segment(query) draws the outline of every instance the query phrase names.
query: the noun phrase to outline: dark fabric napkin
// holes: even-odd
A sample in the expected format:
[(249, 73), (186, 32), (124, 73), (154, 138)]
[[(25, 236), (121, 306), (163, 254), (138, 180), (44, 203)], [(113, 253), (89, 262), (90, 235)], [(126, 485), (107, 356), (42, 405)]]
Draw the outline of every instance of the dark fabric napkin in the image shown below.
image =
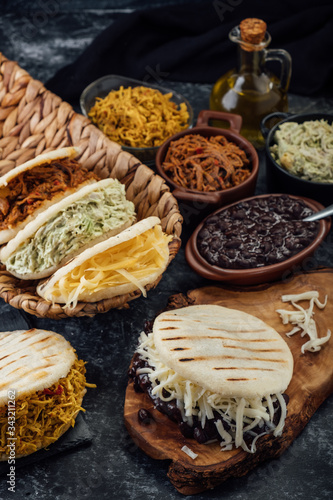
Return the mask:
[(166, 85), (166, 81), (176, 81), (202, 83), (213, 83), (228, 70), (236, 66), (237, 54), (236, 46), (228, 38), (229, 31), (246, 17), (258, 17), (265, 20), (272, 38), (271, 48), (284, 48), (291, 54), (293, 61), (293, 70), (290, 92), (310, 96), (333, 96), (333, 4), (331, 0), (281, 0), (274, 2), (264, 2), (260, 0), (212, 0), (189, 4), (182, 4), (136, 11), (120, 15), (110, 26), (100, 33), (84, 51), (75, 62), (61, 69), (45, 84), (49, 89), (74, 106), (78, 105), (79, 97), (85, 86), (97, 78), (109, 74), (116, 74)]

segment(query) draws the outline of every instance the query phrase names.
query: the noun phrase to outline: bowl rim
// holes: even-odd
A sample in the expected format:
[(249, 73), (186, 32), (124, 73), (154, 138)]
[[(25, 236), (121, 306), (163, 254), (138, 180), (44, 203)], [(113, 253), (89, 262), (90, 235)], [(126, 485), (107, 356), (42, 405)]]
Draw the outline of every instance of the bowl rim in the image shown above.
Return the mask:
[[(205, 125), (196, 125), (191, 128), (179, 132), (168, 138), (163, 144), (159, 146), (156, 157), (155, 162), (157, 173), (175, 190), (190, 194), (194, 197), (200, 195), (208, 198), (214, 196), (215, 198), (218, 194), (221, 198), (225, 192), (233, 193), (250, 184), (257, 178), (259, 170), (259, 157), (257, 152), (252, 144), (247, 139), (237, 132), (233, 130)], [(164, 171), (162, 167), (162, 156), (165, 157), (168, 148), (171, 142), (187, 135), (200, 135), (202, 131), (214, 132), (212, 135), (224, 135), (227, 139), (235, 142), (247, 155), (251, 162), (251, 171), (250, 176), (241, 183), (236, 186), (231, 187), (224, 190), (219, 190), (207, 192), (183, 187), (173, 181)], [(248, 149), (249, 150), (245, 150), (241, 143), (243, 141)]]
[[(315, 113), (289, 113), (289, 116), (283, 119), (273, 126), (269, 131), (265, 139), (265, 151), (268, 158), (274, 165), (278, 170), (280, 172), (287, 176), (286, 177), (291, 179), (307, 186), (316, 188), (333, 186), (333, 183), (325, 182), (320, 182), (303, 179), (296, 175), (289, 172), (277, 163), (273, 157), (271, 153), (270, 148), (273, 144), (274, 139), (274, 135), (277, 130), (282, 123), (293, 121), (296, 119), (303, 119), (303, 122), (309, 120), (328, 119), (333, 122), (333, 114), (328, 113), (313, 112)], [(273, 119), (274, 112), (270, 115)], [(302, 121), (298, 122), (302, 124)]]
[[(165, 94), (170, 93), (175, 96), (179, 99), (186, 104), (189, 115), (188, 129), (192, 128), (194, 120), (194, 113), (193, 108), (187, 98), (178, 92), (166, 87), (155, 84), (150, 84), (150, 83), (124, 76), (113, 74), (109, 74), (101, 77), (93, 81), (85, 87), (81, 94), (79, 99), (81, 111), (83, 115), (90, 119), (86, 108), (84, 102), (86, 95), (93, 87), (102, 82), (109, 79), (113, 78), (117, 79), (126, 80), (130, 84), (134, 84), (137, 86), (144, 86), (148, 88), (152, 88), (161, 91)], [(134, 152), (153, 151), (157, 151), (161, 145), (159, 146), (149, 146), (140, 148), (138, 147), (128, 146), (120, 144), (122, 148), (126, 151), (136, 153)], [(90, 122), (95, 126), (95, 123)], [(114, 89), (111, 88), (109, 92)]]
[(267, 281), (269, 281), (269, 275), (273, 274), (282, 273), (312, 254), (321, 243), (327, 235), (331, 227), (331, 220), (323, 219), (319, 220), (319, 230), (313, 241), (304, 249), (285, 260), (277, 263), (255, 268), (233, 269), (222, 268), (211, 264), (202, 257), (197, 248), (197, 237), (199, 232), (208, 218), (216, 215), (226, 209), (237, 204), (255, 199), (267, 198), (273, 196), (287, 196), (294, 199), (303, 201), (311, 208), (316, 211), (322, 210), (324, 208), (321, 203), (306, 197), (282, 193), (267, 193), (253, 196), (236, 201), (218, 209), (204, 218), (196, 228), (190, 237), (186, 245), (185, 252), (186, 259), (188, 263), (197, 273), (206, 278), (221, 281), (230, 281), (239, 280), (244, 277), (245, 282), (247, 277), (258, 278), (268, 276)]

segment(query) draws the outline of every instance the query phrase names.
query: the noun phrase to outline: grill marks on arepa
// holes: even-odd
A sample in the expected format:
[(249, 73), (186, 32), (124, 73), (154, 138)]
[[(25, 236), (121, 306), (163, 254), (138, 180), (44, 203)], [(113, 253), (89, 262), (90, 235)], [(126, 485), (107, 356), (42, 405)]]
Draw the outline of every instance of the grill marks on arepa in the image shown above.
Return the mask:
[(26, 391), (26, 387), (30, 387), (29, 393), (32, 390), (38, 390), (42, 379), (46, 379), (53, 383), (53, 379), (57, 380), (61, 377), (67, 376), (69, 370), (74, 361), (75, 357), (74, 351), (68, 342), (62, 337), (44, 330), (31, 329), (26, 331), (18, 331), (12, 332), (9, 336), (6, 332), (0, 335), (0, 404), (2, 399), (6, 398), (6, 390), (13, 388), (17, 389), (21, 397)]
[(200, 383), (208, 389), (212, 383), (217, 393), (224, 387), (231, 392), (233, 386), (238, 396), (248, 391), (258, 394), (261, 386), (273, 384), (273, 389), (280, 390), (278, 380), (287, 378), (292, 369), (292, 361), (288, 346), (279, 334), (267, 324), (255, 317), (241, 311), (228, 309), (221, 306), (207, 305), (205, 306), (190, 306), (186, 308), (164, 312), (156, 318), (153, 329), (155, 344), (161, 357), (162, 362), (186, 379)]
[(0, 461), (8, 460), (9, 454), (10, 438), (8, 434), (8, 420), (11, 412), (8, 399), (12, 397), (10, 391), (15, 391), (15, 420), (16, 458), (28, 455), (55, 442), (74, 422), (78, 413), (83, 410), (81, 406), (83, 397), (86, 392), (85, 365), (84, 360), (78, 360), (75, 351), (68, 341), (61, 335), (55, 332), (37, 329), (0, 332)]
[[(276, 338), (230, 338), (231, 330), (208, 327), (206, 334), (193, 336), (169, 336), (161, 337), (161, 342), (167, 342), (171, 341), (175, 342), (198, 341), (196, 342), (218, 341), (222, 343), (223, 348), (227, 353), (229, 349), (239, 351), (234, 355), (201, 356), (187, 357), (179, 357), (177, 361), (181, 363), (188, 362), (198, 362), (205, 363), (206, 361), (214, 359), (216, 363), (225, 361), (227, 359), (233, 359), (236, 363), (238, 360), (261, 361), (264, 366), (256, 367), (245, 367), (241, 368), (238, 366), (229, 367), (217, 365), (212, 367), (213, 370), (218, 370), (265, 371), (274, 371), (274, 368), (269, 368), (265, 367), (265, 363), (278, 363), (285, 364), (287, 361), (282, 358), (263, 358), (256, 356), (250, 357), (242, 355), (245, 353), (271, 353), (278, 353), (282, 354), (283, 350), (279, 348), (276, 349), (265, 346), (264, 348), (253, 348), (248, 346), (249, 343), (261, 343), (268, 344), (277, 342)], [(181, 330), (181, 320), (177, 320), (173, 318), (165, 318), (161, 322), (178, 321), (180, 326), (168, 326), (160, 328), (160, 331), (173, 332), (176, 330)], [(256, 335), (256, 333), (263, 333), (268, 330), (260, 329), (255, 331), (247, 330), (241, 330), (236, 333)], [(192, 347), (182, 346), (171, 347), (169, 351), (191, 351)], [(226, 378), (230, 381), (239, 380), (250, 380), (250, 377), (240, 377)], [(210, 331), (216, 331), (222, 335), (209, 335)], [(192, 322), (196, 323), (199, 321), (191, 319)], [(223, 342), (228, 341), (228, 343)]]

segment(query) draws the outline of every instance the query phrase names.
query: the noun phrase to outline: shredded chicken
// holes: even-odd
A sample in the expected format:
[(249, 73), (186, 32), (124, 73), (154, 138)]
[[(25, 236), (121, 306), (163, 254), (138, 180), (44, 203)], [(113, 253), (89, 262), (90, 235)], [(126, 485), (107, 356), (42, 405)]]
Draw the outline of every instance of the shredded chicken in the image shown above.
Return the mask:
[[(30, 454), (36, 451), (40, 448), (40, 443), (42, 443), (42, 447), (46, 447), (57, 440), (62, 434), (65, 428), (69, 423), (73, 428), (75, 421), (75, 417), (79, 411), (86, 411), (80, 406), (81, 399), (86, 390), (85, 387), (93, 385), (86, 383), (85, 374), (85, 363), (81, 360), (76, 360), (73, 366), (67, 376), (47, 389), (32, 394), (26, 398), (18, 399), (15, 403), (15, 452), (17, 457)], [(5, 406), (0, 409), (0, 456), (5, 455), (9, 453), (8, 440), (8, 408)]]

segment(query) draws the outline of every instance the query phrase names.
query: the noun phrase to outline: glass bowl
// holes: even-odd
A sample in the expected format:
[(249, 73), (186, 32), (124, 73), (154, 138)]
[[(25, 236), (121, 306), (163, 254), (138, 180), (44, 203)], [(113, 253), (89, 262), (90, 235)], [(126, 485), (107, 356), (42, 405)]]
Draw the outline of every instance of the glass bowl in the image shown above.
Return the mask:
[[(132, 86), (130, 87), (142, 86), (158, 90), (163, 94), (172, 93), (171, 101), (175, 103), (177, 106), (182, 103), (186, 104), (189, 115), (189, 119), (188, 128), (192, 127), (193, 123), (193, 110), (186, 98), (170, 89), (169, 89), (156, 85), (149, 84), (145, 82), (117, 75), (108, 75), (98, 79), (87, 86), (82, 93), (80, 97), (80, 105), (82, 114), (89, 118), (88, 113), (95, 103), (97, 97), (105, 98), (111, 90), (119, 90), (120, 86), (127, 87)], [(121, 145), (123, 150), (130, 153), (141, 161), (141, 162), (149, 165), (154, 163), (156, 154), (160, 146), (139, 148)]]

